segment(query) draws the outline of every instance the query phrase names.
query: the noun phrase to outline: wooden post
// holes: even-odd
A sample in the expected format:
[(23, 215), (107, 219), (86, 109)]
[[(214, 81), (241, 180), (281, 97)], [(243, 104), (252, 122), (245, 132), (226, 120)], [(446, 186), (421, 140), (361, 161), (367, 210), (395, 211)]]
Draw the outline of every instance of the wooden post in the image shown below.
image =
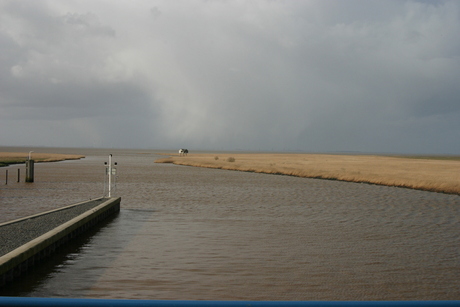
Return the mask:
[(26, 163), (26, 182), (34, 182), (34, 160), (27, 160)]
[(8, 183), (8, 170), (6, 170), (6, 180), (5, 185), (9, 184)]
[(18, 169), (18, 173), (17, 180), (18, 184), (20, 181), (20, 169)]

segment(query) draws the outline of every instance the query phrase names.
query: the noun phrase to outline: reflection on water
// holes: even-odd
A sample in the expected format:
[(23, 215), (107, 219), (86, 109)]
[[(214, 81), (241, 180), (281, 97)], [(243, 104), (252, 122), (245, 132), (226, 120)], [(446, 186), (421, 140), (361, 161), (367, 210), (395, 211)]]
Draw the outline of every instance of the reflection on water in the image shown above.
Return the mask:
[[(54, 272), (24, 295), (35, 296), (154, 299), (266, 300), (424, 300), (459, 299), (460, 254), (458, 248), (460, 241), (460, 196), (372, 185), (196, 168), (152, 163), (157, 156), (150, 153), (139, 154), (133, 151), (123, 151), (113, 155), (118, 162), (118, 184), (116, 195), (122, 197), (122, 209), (119, 216), (93, 236), (66, 261), (60, 263)], [(0, 209), (5, 213), (30, 211), (44, 209), (99, 196), (103, 190), (103, 155), (89, 155), (85, 160), (39, 165), (34, 185), (12, 184), (0, 192)], [(0, 292), (3, 296), (17, 294)], [(24, 188), (19, 194), (15, 187)]]

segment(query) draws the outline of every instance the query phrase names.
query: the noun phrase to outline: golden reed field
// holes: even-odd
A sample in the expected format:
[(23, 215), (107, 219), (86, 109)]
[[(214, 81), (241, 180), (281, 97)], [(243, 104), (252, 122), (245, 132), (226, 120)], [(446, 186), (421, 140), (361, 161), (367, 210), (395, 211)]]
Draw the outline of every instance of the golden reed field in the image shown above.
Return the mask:
[(303, 154), (287, 153), (274, 154), (270, 153), (255, 153), (245, 154), (241, 153), (217, 154), (205, 153), (207, 154), (190, 154), (186, 156), (180, 156), (176, 154), (172, 154), (167, 158), (156, 160), (155, 163), (173, 163), (179, 165), (213, 168), (274, 174), (279, 174), (303, 177), (336, 180), (401, 187), (454, 194), (460, 194), (460, 158), (444, 159), (440, 157), (431, 157), (425, 158), (366, 155)]
[[(58, 161), (80, 159), (85, 157), (82, 155), (57, 154), (48, 153), (32, 153), (31, 158), (36, 162), (54, 162)], [(27, 152), (0, 152), (0, 166), (11, 164), (23, 163), (28, 159), (29, 153)]]

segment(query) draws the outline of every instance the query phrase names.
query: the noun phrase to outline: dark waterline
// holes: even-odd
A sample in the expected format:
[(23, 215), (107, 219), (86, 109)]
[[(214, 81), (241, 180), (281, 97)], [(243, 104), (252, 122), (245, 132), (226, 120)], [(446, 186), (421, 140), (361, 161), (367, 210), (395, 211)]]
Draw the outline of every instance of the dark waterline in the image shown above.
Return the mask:
[[(460, 253), (459, 196), (379, 186), (291, 177), (196, 168), (152, 163), (159, 156), (147, 151), (140, 152), (127, 150), (114, 153), (114, 160), (118, 161), (118, 180), (116, 194), (122, 197), (122, 210), (118, 217), (75, 247), (73, 251), (53, 263), (46, 273), (30, 274), (27, 289), (2, 291), (0, 295), (154, 299), (283, 300), (432, 300), (459, 299)], [(84, 160), (37, 165), (36, 182), (32, 185), (18, 184), (0, 188), (0, 204), (2, 218), (42, 211), (102, 195), (104, 188), (104, 162), (110, 152), (89, 150)]]

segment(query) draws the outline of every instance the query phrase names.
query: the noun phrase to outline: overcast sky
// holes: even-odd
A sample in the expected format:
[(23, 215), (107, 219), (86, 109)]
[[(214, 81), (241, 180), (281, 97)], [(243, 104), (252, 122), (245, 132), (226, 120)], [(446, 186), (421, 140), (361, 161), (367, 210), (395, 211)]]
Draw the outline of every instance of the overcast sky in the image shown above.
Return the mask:
[(313, 152), (350, 151), (388, 153), (460, 154), (460, 1), (323, 0), (209, 1), (179, 0), (152, 1), (38, 0), (0, 0), (0, 146), (35, 146), (133, 148), (208, 150), (300, 151)]

